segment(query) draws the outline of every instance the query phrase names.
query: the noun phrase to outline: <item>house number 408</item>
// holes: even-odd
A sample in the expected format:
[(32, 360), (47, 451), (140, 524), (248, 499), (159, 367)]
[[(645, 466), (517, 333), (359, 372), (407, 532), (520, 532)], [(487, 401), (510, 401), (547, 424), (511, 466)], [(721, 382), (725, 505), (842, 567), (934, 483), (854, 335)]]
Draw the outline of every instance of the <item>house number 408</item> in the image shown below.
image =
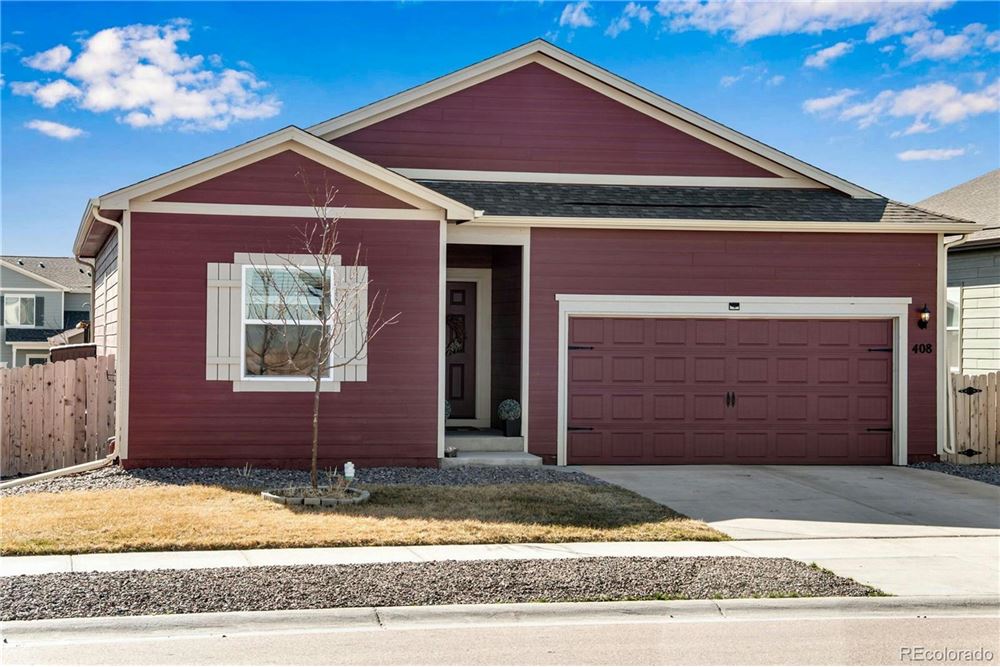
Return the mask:
[(932, 344), (926, 343), (922, 343), (920, 344), (915, 344), (912, 349), (914, 354), (929, 354), (933, 352), (933, 348)]

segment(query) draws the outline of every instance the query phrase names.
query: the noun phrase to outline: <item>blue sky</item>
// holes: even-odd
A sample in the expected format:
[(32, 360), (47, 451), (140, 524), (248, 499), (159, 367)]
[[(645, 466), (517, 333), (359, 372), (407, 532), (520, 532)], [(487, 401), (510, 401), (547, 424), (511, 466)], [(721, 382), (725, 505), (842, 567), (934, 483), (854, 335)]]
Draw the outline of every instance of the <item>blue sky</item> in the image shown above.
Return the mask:
[(739, 4), (718, 0), (678, 3), (545, 2), (512, 3), (0, 3), (1, 85), (2, 254), (68, 254), (86, 200), (291, 124), (307, 126), (540, 37), (766, 143), (892, 198), (912, 202), (1000, 166), (998, 110), (1000, 62), (1000, 2), (924, 2), (905, 3)]

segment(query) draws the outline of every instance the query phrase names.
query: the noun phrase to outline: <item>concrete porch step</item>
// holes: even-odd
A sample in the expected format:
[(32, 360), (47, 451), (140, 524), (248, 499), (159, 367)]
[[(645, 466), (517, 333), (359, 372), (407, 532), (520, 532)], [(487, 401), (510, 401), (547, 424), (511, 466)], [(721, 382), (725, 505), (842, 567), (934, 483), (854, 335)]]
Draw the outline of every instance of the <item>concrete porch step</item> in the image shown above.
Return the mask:
[(479, 431), (468, 431), (446, 432), (445, 439), (445, 447), (456, 447), (460, 452), (524, 452), (524, 442), (522, 437), (506, 437), (496, 430), (481, 430)]
[(441, 468), (448, 468), (477, 465), (496, 466), (542, 466), (542, 458), (525, 452), (493, 451), (467, 452), (459, 451), (457, 456), (453, 458), (439, 458)]

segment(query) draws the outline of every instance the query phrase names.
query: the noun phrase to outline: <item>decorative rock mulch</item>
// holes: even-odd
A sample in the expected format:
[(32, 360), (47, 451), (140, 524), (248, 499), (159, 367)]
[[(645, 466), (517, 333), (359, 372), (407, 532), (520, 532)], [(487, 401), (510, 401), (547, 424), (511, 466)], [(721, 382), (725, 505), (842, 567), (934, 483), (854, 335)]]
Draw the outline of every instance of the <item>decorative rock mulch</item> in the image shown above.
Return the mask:
[(1000, 486), (1000, 464), (970, 464), (960, 465), (942, 462), (911, 463), (910, 467), (936, 471), (994, 485)]
[[(0, 491), (0, 496), (28, 493), (137, 488), (151, 486), (197, 484), (258, 491), (296, 486), (309, 485), (309, 471), (255, 468), (246, 471), (241, 468), (153, 468), (125, 470), (118, 466), (109, 466), (94, 471), (47, 480)], [(510, 466), (470, 466), (447, 469), (400, 467), (358, 468), (354, 483), (362, 485), (413, 485), (452, 486), (566, 482), (590, 485), (604, 485), (608, 483), (583, 473), (546, 467)]]
[(793, 560), (773, 558), (606, 558), (423, 562), (415, 563), (372, 563), (349, 565), (227, 568), (214, 569), (68, 573), (0, 578), (0, 612), (4, 621), (28, 619), (346, 607), (644, 599), (686, 599), (819, 596), (869, 596), (879, 594), (874, 589)]

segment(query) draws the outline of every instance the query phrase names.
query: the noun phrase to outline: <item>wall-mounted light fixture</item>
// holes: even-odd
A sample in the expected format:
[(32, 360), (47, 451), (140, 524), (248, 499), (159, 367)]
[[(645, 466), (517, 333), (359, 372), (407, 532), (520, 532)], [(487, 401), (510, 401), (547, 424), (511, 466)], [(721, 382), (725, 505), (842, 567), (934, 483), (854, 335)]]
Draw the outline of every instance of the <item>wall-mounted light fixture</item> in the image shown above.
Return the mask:
[(918, 311), (919, 317), (917, 324), (920, 329), (927, 329), (931, 316), (931, 312), (926, 303), (925, 303), (923, 307)]

